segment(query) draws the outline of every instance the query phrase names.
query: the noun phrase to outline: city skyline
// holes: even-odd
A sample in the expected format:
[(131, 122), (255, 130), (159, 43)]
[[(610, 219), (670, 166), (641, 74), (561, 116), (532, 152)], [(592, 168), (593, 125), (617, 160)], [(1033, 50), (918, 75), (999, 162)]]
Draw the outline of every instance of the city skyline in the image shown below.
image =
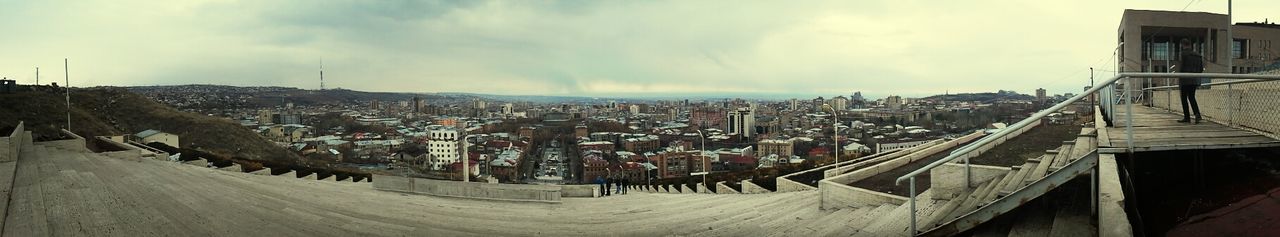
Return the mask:
[[(370, 91), (411, 92), (459, 92), (489, 94), (606, 97), (673, 97), (691, 95), (780, 95), (771, 98), (847, 95), (859, 90), (872, 99), (894, 94), (915, 97), (938, 94), (1011, 90), (1026, 94), (1043, 87), (1051, 94), (1076, 93), (1088, 83), (1088, 67), (1094, 66), (1099, 78), (1109, 78), (1117, 15), (1126, 8), (1179, 11), (1187, 2), (1137, 2), (993, 3), (830, 2), (793, 5), (763, 3), (579, 2), (456, 2), (406, 3), (188, 1), (154, 5), (139, 1), (39, 2), (17, 1), (3, 3), (9, 11), (0, 16), (0, 28), (9, 29), (0, 40), (0, 76), (31, 84), (36, 67), (42, 67), (42, 84), (61, 80), (61, 59), (70, 57), (72, 86), (127, 86), (201, 84), (319, 88), (320, 58), (324, 58), (326, 87)], [(1275, 2), (1237, 1), (1234, 22), (1263, 21)], [(1226, 2), (1193, 1), (1185, 10), (1226, 13)]]

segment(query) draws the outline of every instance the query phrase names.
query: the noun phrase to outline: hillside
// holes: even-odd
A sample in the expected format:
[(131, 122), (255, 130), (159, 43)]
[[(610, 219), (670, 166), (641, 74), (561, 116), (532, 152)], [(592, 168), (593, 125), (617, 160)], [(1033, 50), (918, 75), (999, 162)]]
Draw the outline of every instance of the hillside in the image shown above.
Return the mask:
[(991, 103), (1000, 100), (1032, 100), (1036, 97), (1030, 95), (1022, 94), (1012, 91), (1001, 90), (997, 92), (973, 93), (948, 94), (946, 95), (936, 95), (923, 98), (923, 99), (928, 100), (962, 101), (977, 101), (983, 103)]
[[(300, 160), (300, 156), (275, 145), (264, 138), (232, 121), (213, 117), (179, 111), (121, 88), (72, 89), (71, 102), (72, 132), (86, 136), (133, 134), (148, 129), (155, 129), (179, 135), (182, 147), (196, 149), (227, 157), (237, 157), (252, 160), (263, 160), (281, 162), (294, 162)], [(59, 138), (58, 129), (66, 126), (64, 94), (49, 87), (40, 87), (37, 91), (23, 85), (16, 94), (0, 94), (0, 127), (14, 126), (19, 121), (25, 121), (27, 128), (32, 131), (37, 140), (50, 140)]]

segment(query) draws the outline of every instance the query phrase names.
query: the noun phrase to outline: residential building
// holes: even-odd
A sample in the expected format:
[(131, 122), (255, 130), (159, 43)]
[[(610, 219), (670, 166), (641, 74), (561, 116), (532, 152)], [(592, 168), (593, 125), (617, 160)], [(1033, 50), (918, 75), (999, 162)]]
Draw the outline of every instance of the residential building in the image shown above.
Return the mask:
[(764, 157), (770, 155), (776, 155), (782, 157), (789, 157), (793, 155), (794, 144), (794, 140), (789, 139), (785, 140), (781, 139), (765, 139), (758, 142), (758, 149), (756, 152), (756, 157)]

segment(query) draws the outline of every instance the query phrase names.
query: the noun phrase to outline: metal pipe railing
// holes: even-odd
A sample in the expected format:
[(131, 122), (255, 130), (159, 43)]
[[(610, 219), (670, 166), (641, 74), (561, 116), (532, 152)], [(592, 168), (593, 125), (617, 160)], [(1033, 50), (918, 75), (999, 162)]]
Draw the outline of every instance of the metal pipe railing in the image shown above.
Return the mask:
[[(1121, 73), (1111, 78), (1106, 80), (1078, 95), (1074, 96), (1036, 113), (991, 135), (982, 138), (951, 153), (947, 156), (902, 176), (898, 177), (895, 181), (895, 185), (900, 185), (902, 181), (909, 180), (911, 187), (909, 188), (910, 194), (911, 221), (910, 225), (912, 235), (918, 234), (916, 223), (916, 200), (915, 177), (965, 155), (981, 147), (991, 143), (1044, 118), (1049, 114), (1062, 109), (1095, 93), (1106, 99), (1104, 104), (1106, 116), (1110, 119), (1115, 119), (1114, 103), (1118, 102), (1112, 96), (1114, 92), (1116, 83), (1124, 79), (1151, 78), (1204, 78), (1227, 79), (1252, 79), (1241, 83), (1280, 80), (1280, 75), (1235, 74), (1217, 73)], [(1122, 93), (1128, 111), (1132, 111), (1133, 98), (1129, 91), (1135, 90), (1131, 81), (1126, 79)], [(1128, 112), (1126, 122), (1127, 146), (1131, 151), (1133, 146), (1132, 119), (1132, 112)], [(966, 175), (970, 168), (966, 159)], [(966, 180), (966, 185), (972, 181)], [(970, 179), (968, 174), (965, 179)]]

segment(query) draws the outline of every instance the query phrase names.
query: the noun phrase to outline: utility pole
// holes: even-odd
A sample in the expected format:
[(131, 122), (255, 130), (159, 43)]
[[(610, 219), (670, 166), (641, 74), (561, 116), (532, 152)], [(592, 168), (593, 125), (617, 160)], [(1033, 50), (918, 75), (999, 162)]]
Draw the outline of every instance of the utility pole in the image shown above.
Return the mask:
[(71, 124), (70, 113), (71, 107), (70, 100), (70, 96), (69, 96), (71, 88), (69, 84), (69, 62), (67, 58), (64, 58), (64, 72), (66, 92), (66, 118), (67, 124), (66, 128), (69, 132), (71, 129)]
[(40, 85), (39, 80), (39, 67), (36, 67), (35, 86), (36, 85)]

